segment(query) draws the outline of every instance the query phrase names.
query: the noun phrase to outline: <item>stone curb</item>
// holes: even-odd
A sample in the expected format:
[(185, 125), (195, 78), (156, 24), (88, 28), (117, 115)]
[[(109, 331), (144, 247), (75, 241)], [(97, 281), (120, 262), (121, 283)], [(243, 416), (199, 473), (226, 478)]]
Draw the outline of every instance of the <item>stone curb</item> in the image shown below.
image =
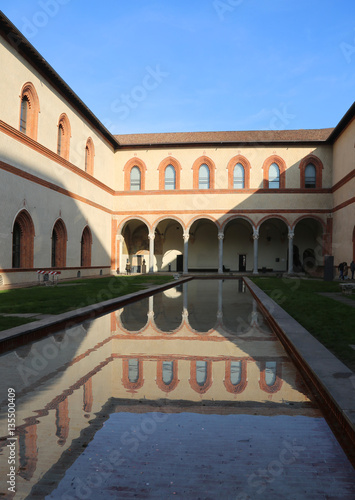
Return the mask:
[(248, 278), (244, 278), (245, 282), (273, 329), (278, 335), (285, 348), (297, 366), (319, 396), (322, 404), (337, 420), (351, 441), (353, 446), (355, 445), (355, 374), (328, 350), (302, 326)]
[(79, 322), (89, 317), (93, 318), (130, 303), (173, 287), (186, 282), (192, 279), (191, 277), (186, 277), (172, 281), (165, 284), (152, 287), (115, 298), (56, 315), (53, 317), (40, 320), (5, 330), (0, 332), (0, 350), (11, 347), (14, 342), (26, 336), (29, 340), (33, 340), (35, 334), (40, 334), (41, 332), (58, 330), (62, 327), (70, 327)]

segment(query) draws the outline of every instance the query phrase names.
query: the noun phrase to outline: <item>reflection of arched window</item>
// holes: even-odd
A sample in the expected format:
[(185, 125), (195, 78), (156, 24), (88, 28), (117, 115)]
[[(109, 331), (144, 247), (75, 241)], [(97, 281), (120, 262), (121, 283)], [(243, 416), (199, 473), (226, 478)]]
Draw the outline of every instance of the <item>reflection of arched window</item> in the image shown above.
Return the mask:
[(13, 230), (12, 266), (14, 268), (33, 268), (34, 237), (34, 226), (30, 215), (26, 210), (22, 210), (18, 215), (14, 223)]
[(67, 234), (65, 226), (63, 221), (60, 218), (55, 224), (52, 234), (52, 254), (51, 263), (52, 267), (66, 267), (66, 252)]
[(240, 393), (244, 391), (247, 385), (247, 364), (246, 360), (239, 360), (235, 361), (226, 361), (225, 372), (225, 377), (224, 384), (228, 392), (233, 393)]
[(81, 241), (81, 261), (80, 265), (83, 267), (90, 267), (91, 265), (91, 249), (92, 239), (91, 232), (88, 226), (86, 226), (83, 231)]
[(174, 167), (172, 165), (168, 165), (165, 170), (165, 189), (168, 190), (175, 190), (176, 186), (176, 175)]
[(127, 359), (122, 360), (123, 373), (122, 382), (124, 386), (127, 390), (131, 392), (135, 392), (142, 387), (144, 382), (143, 375), (143, 362), (137, 358), (131, 358)]
[(308, 164), (305, 169), (305, 188), (315, 188), (316, 186), (316, 169), (314, 165), (312, 164)]
[(261, 389), (265, 392), (270, 393), (274, 393), (279, 391), (282, 385), (281, 370), (281, 364), (274, 361), (269, 361), (265, 362), (261, 362), (260, 371), (260, 376), (259, 385)]
[(141, 173), (140, 169), (136, 166), (135, 166), (131, 169), (130, 176), (130, 190), (133, 191), (137, 190), (141, 190)]
[(190, 379), (189, 381), (192, 388), (197, 392), (201, 394), (205, 393), (209, 389), (212, 384), (212, 361), (197, 360), (191, 362), (190, 373)]
[(37, 424), (27, 426), (24, 430), (23, 427), (20, 431), (19, 442), (19, 476), (28, 481), (31, 479), (36, 469), (38, 457), (37, 434)]
[(209, 189), (210, 187), (210, 171), (207, 165), (206, 164), (202, 164), (199, 169), (199, 189)]
[(20, 131), (25, 134), (32, 139), (37, 140), (38, 119), (39, 107), (39, 102), (37, 93), (34, 86), (31, 82), (27, 82), (22, 88), (20, 96), (21, 101), (20, 104)]
[(178, 362), (175, 360), (165, 360), (161, 361), (158, 361), (157, 368), (157, 384), (160, 389), (165, 392), (169, 392), (175, 389), (179, 381), (178, 378)]
[(269, 188), (272, 189), (279, 189), (280, 187), (280, 171), (278, 166), (276, 163), (272, 163), (269, 168), (268, 178), (269, 182)]
[(244, 167), (239, 163), (237, 163), (234, 168), (233, 177), (233, 188), (236, 189), (243, 189), (245, 185), (244, 179), (245, 177)]

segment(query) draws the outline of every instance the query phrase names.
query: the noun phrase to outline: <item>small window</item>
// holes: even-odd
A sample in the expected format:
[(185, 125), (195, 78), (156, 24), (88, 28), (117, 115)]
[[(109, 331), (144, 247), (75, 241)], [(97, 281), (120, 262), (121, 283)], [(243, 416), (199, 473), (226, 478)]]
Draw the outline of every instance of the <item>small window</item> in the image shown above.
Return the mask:
[(279, 189), (280, 187), (280, 171), (278, 165), (274, 162), (269, 168), (269, 188), (272, 189)]
[(305, 188), (315, 188), (316, 186), (316, 169), (314, 165), (312, 164), (308, 164), (305, 169)]
[(239, 163), (235, 165), (233, 175), (233, 188), (236, 189), (244, 189), (245, 185), (245, 174), (243, 166)]
[(27, 118), (29, 102), (27, 96), (22, 97), (21, 106), (20, 125), (20, 131), (25, 134), (26, 134), (27, 128)]
[(210, 172), (208, 166), (204, 164), (200, 166), (199, 171), (199, 189), (209, 189), (210, 187)]
[(141, 173), (140, 169), (136, 166), (135, 166), (131, 169), (130, 176), (130, 189), (131, 191), (140, 190), (141, 188)]
[(85, 150), (85, 172), (86, 172), (91, 175), (94, 175), (94, 157), (95, 153), (93, 140), (89, 137), (86, 143)]
[(62, 154), (62, 150), (63, 136), (63, 126), (60, 124), (58, 128), (58, 132), (57, 149), (57, 154), (60, 155)]
[(172, 165), (168, 165), (165, 170), (165, 190), (175, 190), (176, 188), (176, 173), (174, 168)]

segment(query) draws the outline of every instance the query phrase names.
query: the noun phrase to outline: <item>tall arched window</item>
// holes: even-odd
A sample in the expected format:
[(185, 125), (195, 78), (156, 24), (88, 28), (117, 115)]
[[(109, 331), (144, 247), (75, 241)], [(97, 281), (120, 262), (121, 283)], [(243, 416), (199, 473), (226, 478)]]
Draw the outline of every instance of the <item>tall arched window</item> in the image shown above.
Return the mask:
[(26, 82), (21, 90), (20, 97), (20, 124), (19, 128), (21, 132), (25, 134), (32, 139), (37, 140), (38, 117), (39, 109), (39, 101), (37, 93), (34, 86), (31, 82)]
[(95, 153), (93, 141), (90, 136), (86, 142), (85, 153), (85, 170), (88, 174), (93, 175), (94, 173), (94, 157)]
[(305, 169), (305, 188), (315, 188), (316, 186), (316, 169), (314, 165), (310, 163), (310, 164), (307, 165)]
[(80, 265), (83, 267), (90, 267), (91, 265), (91, 253), (92, 237), (91, 232), (88, 226), (86, 226), (83, 231), (81, 241), (81, 261)]
[(131, 169), (130, 176), (130, 190), (132, 191), (141, 190), (141, 172), (139, 168), (140, 167), (135, 166)]
[(30, 215), (26, 210), (22, 210), (18, 215), (14, 223), (13, 230), (12, 264), (12, 268), (33, 268), (34, 237), (34, 226)]
[(206, 164), (202, 164), (199, 169), (199, 178), (198, 176), (199, 184), (199, 189), (209, 189), (210, 187), (210, 171), (207, 165)]
[(176, 173), (174, 168), (172, 165), (168, 165), (165, 170), (165, 190), (175, 190), (176, 188)]
[(166, 385), (170, 385), (173, 380), (174, 376), (174, 362), (172, 361), (163, 361), (162, 368), (162, 375), (163, 383)]
[(64, 158), (64, 159), (69, 160), (70, 141), (71, 133), (71, 129), (69, 120), (66, 114), (64, 112), (59, 119), (58, 125), (57, 148), (57, 154)]
[(272, 163), (269, 168), (268, 176), (269, 184), (269, 188), (272, 189), (279, 189), (280, 187), (280, 171), (278, 166), (276, 163)]
[(62, 268), (66, 266), (66, 253), (67, 233), (65, 225), (63, 221), (60, 218), (55, 224), (52, 233), (52, 245), (51, 266), (54, 267), (62, 267)]
[(237, 163), (234, 168), (233, 177), (233, 188), (236, 189), (244, 189), (245, 185), (245, 176), (244, 167), (239, 163)]

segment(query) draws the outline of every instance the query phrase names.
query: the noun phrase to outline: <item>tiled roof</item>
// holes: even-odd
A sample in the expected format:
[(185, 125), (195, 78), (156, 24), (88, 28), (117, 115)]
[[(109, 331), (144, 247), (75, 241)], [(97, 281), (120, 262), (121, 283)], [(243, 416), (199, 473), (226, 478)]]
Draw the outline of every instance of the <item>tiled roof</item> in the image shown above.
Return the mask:
[(229, 143), (272, 143), (283, 142), (288, 143), (319, 142), (326, 141), (334, 128), (328, 128), (326, 129), (296, 130), (287, 130), (245, 131), (213, 132), (169, 133), (141, 134), (114, 135), (122, 147), (123, 146), (178, 144)]

